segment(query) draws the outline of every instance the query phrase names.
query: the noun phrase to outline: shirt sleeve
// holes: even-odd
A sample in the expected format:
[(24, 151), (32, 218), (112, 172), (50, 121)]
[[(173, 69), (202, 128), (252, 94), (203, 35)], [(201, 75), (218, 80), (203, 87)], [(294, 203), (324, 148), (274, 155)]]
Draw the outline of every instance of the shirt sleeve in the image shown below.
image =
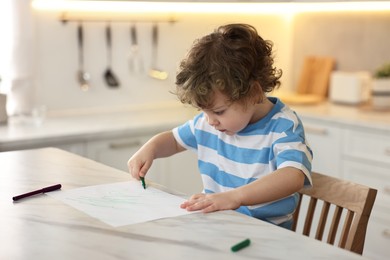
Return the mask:
[(172, 130), (174, 137), (179, 144), (186, 149), (196, 151), (197, 149), (197, 143), (195, 134), (194, 125), (195, 119), (188, 121), (182, 125), (177, 127)]
[(311, 172), (311, 166), (313, 156), (312, 151), (306, 142), (304, 132), (303, 126), (299, 125), (295, 130), (289, 129), (285, 132), (286, 136), (280, 139), (275, 142), (274, 147), (274, 151), (276, 166), (277, 168), (292, 167), (302, 170), (305, 175), (304, 187), (312, 187)]

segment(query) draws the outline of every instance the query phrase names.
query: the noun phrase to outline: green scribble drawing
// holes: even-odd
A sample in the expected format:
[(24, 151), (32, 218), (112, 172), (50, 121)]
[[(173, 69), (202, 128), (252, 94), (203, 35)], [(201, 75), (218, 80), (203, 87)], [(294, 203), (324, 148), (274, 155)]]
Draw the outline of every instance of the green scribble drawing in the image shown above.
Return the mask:
[[(131, 193), (127, 188), (122, 190), (108, 191), (103, 193), (99, 193), (95, 195), (85, 196), (80, 196), (76, 198), (67, 198), (67, 199), (81, 204), (88, 205), (105, 208), (114, 208), (123, 209), (132, 208), (136, 205), (143, 205), (148, 204), (142, 199), (146, 196), (140, 192), (135, 192)], [(159, 196), (159, 192), (155, 190), (150, 189), (147, 191), (148, 195), (152, 195), (154, 197)]]

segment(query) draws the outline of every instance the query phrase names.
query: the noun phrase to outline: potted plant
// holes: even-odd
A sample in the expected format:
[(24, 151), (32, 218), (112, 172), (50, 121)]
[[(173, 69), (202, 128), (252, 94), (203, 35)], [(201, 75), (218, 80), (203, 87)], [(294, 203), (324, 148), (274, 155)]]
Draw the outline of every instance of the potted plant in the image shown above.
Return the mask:
[(372, 87), (372, 104), (374, 108), (382, 109), (387, 108), (385, 109), (390, 108), (390, 63), (387, 63), (378, 68), (375, 72), (373, 76)]

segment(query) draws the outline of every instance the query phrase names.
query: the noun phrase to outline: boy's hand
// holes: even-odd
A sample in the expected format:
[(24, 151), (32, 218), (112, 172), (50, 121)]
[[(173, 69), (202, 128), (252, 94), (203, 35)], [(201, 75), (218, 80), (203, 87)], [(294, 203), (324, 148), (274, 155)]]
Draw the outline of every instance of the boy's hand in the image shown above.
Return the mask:
[(232, 191), (225, 192), (212, 194), (197, 194), (193, 195), (190, 199), (181, 204), (180, 207), (189, 211), (193, 211), (200, 210), (205, 213), (217, 211), (222, 210), (231, 210), (236, 209), (241, 206), (241, 201), (240, 203), (239, 197), (236, 191), (232, 189)]
[(156, 135), (147, 142), (129, 159), (127, 163), (130, 174), (136, 179), (140, 181), (140, 177), (145, 177), (145, 176), (152, 164), (154, 159), (166, 157), (170, 156), (177, 153), (186, 150), (177, 143), (173, 135), (172, 131), (167, 131)]
[(151, 156), (151, 153), (147, 152), (146, 149), (141, 149), (133, 155), (128, 161), (127, 163), (129, 171), (133, 178), (140, 180), (140, 177), (145, 177), (145, 176), (152, 164), (153, 160), (153, 156)]

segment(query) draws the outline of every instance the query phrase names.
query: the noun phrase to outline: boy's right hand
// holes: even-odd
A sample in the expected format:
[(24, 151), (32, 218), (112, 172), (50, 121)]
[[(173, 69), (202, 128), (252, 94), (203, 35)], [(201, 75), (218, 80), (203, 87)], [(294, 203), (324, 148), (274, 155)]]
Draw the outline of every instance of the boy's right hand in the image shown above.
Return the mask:
[(170, 156), (177, 153), (186, 150), (178, 144), (175, 139), (173, 135), (172, 131), (167, 131), (156, 135), (153, 137), (146, 143), (129, 159), (127, 163), (130, 174), (136, 179), (140, 181), (140, 177), (145, 177), (148, 171), (152, 164), (154, 159), (166, 157)]
[(147, 152), (146, 149), (141, 149), (137, 152), (128, 160), (127, 164), (129, 171), (133, 178), (140, 180), (140, 177), (145, 177), (148, 171), (152, 164), (154, 158), (151, 155), (151, 153)]

